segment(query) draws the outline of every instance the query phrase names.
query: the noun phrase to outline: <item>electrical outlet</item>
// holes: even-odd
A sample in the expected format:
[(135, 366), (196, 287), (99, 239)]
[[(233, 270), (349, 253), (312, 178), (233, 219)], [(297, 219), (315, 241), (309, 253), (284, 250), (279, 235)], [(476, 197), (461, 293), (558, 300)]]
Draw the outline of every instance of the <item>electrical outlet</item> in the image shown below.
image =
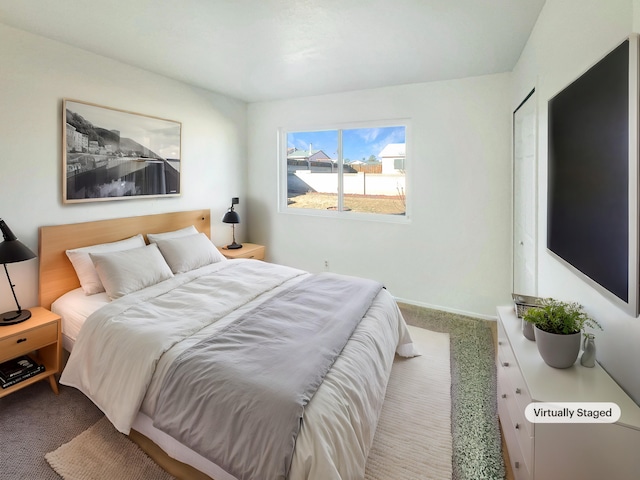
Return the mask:
[(324, 260), (324, 268), (325, 270), (329, 270), (329, 262), (328, 260)]

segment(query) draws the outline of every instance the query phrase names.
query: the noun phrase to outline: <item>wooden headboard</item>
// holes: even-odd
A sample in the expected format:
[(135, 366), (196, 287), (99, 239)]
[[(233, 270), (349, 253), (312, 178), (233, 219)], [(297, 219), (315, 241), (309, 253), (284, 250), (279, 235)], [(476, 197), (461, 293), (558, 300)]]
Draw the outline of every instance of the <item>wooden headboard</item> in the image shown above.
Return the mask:
[(149, 215), (80, 223), (39, 227), (39, 305), (49, 309), (53, 301), (65, 293), (80, 286), (76, 273), (65, 252), (70, 249), (121, 240), (140, 233), (146, 236), (147, 233), (159, 233), (183, 228), (194, 225), (199, 232), (204, 232), (210, 239), (210, 210), (192, 210), (194, 211), (177, 212)]

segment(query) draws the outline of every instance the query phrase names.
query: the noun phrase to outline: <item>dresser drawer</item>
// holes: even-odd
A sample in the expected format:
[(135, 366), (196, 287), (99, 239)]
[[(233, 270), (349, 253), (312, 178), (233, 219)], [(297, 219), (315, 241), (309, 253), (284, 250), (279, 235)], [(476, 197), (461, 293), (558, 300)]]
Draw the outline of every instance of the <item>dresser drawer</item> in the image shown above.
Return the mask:
[[(531, 396), (526, 384), (523, 376), (510, 345), (508, 342), (500, 342), (498, 349), (498, 371), (502, 371), (508, 380), (509, 387), (500, 394), (517, 402), (517, 407), (518, 411), (524, 413), (525, 409), (531, 402)], [(533, 426), (530, 422), (526, 421), (526, 427), (529, 435), (533, 437)]]
[(530, 470), (525, 460), (525, 456), (522, 451), (515, 432), (513, 428), (513, 422), (510, 417), (505, 402), (499, 402), (498, 409), (503, 433), (509, 456), (509, 461), (515, 480), (530, 480), (533, 478)]
[(501, 417), (506, 414), (508, 415), (509, 423), (502, 419), (502, 426), (505, 433), (509, 432), (511, 437), (517, 442), (521, 455), (521, 459), (527, 465), (528, 469), (532, 469), (533, 465), (534, 449), (534, 425), (527, 420), (524, 414), (524, 409), (520, 406), (516, 396), (512, 394), (514, 389), (504, 369), (498, 368), (498, 404)]
[[(531, 403), (532, 399), (521, 372), (517, 367), (512, 364), (508, 367), (503, 368), (509, 380), (510, 391), (505, 392), (508, 398), (515, 401), (518, 410), (523, 415), (527, 406)], [(529, 435), (533, 436), (533, 424), (525, 420), (526, 427), (528, 431)]]
[(40, 326), (5, 338), (0, 341), (0, 361), (2, 361), (20, 356), (25, 352), (29, 352), (54, 343), (58, 340), (58, 322), (52, 322)]
[(499, 347), (505, 345), (509, 345), (509, 341), (503, 324), (500, 320), (497, 323), (497, 332), (498, 336), (497, 341)]

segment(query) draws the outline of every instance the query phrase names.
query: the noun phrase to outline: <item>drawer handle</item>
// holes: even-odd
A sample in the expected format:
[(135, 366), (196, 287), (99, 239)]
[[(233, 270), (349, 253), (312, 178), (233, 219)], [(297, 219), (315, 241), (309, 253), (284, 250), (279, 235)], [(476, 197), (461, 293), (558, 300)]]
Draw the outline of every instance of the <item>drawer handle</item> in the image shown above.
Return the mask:
[(255, 258), (255, 255), (252, 255), (248, 258), (252, 259)]
[(498, 345), (502, 345), (503, 344), (502, 341), (498, 341)]
[(504, 367), (509, 367), (509, 362), (503, 362), (502, 365)]
[(507, 397), (507, 394), (503, 393), (501, 396), (502, 399), (503, 397), (503, 399)]
[(516, 461), (514, 466), (515, 466), (516, 469), (518, 469), (520, 465), (520, 462)]
[(515, 429), (518, 430), (520, 429), (520, 427), (519, 423), (516, 423), (515, 425)]
[(516, 388), (515, 393), (517, 394), (521, 394), (521, 390), (520, 388)]
[(21, 338), (17, 340), (16, 343), (21, 343), (27, 341), (27, 338)]

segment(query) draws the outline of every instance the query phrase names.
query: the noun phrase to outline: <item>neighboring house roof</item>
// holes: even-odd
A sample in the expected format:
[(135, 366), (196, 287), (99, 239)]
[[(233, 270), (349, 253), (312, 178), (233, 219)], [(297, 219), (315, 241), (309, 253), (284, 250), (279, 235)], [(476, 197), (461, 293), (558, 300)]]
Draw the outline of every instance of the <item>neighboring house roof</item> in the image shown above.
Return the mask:
[(378, 156), (381, 158), (405, 158), (406, 144), (404, 143), (390, 143), (385, 146)]
[(313, 150), (289, 149), (287, 154), (287, 158), (293, 160), (310, 160), (315, 161), (330, 160), (330, 157), (321, 150)]

